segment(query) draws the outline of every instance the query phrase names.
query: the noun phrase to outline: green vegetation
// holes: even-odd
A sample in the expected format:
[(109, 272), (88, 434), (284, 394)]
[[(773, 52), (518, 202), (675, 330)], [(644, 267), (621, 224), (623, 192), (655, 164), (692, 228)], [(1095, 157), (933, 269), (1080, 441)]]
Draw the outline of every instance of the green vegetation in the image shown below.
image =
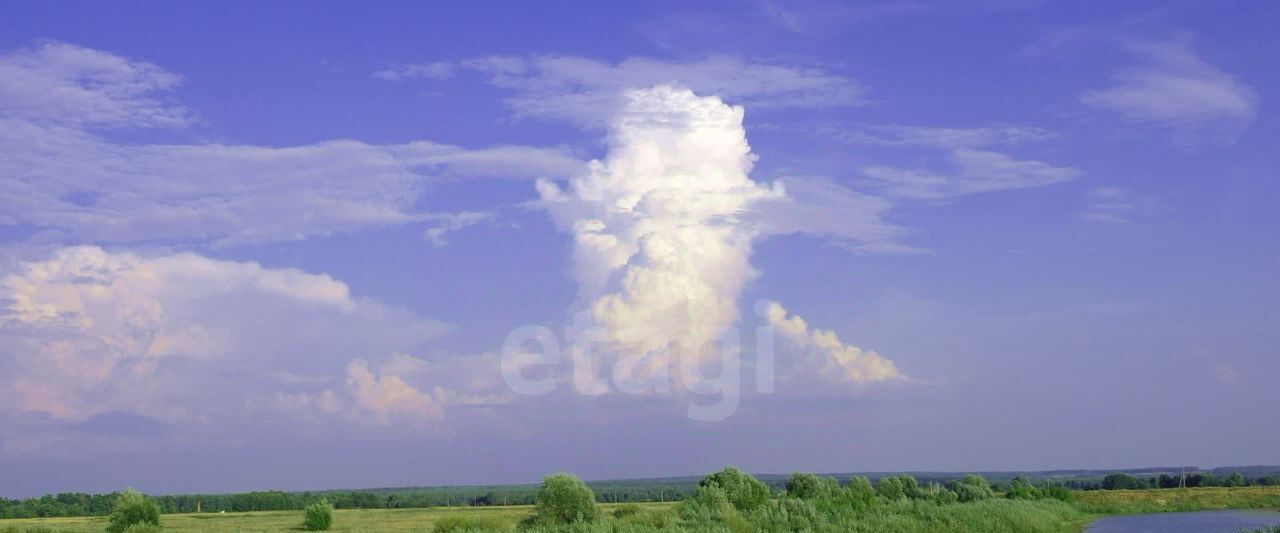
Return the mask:
[(786, 492), (788, 496), (807, 500), (829, 498), (840, 488), (835, 478), (823, 477), (808, 473), (796, 472), (786, 482)]
[(432, 533), (457, 533), (481, 531), (501, 531), (510, 529), (503, 521), (495, 517), (478, 516), (470, 516), (462, 514), (455, 514), (443, 517), (436, 521), (431, 529)]
[[(303, 492), (262, 491), (236, 494), (166, 495), (149, 497), (164, 514), (299, 510), (317, 501), (327, 500), (337, 509), (397, 509), (430, 507), (531, 505), (535, 503), (539, 484), (463, 486), (370, 489), (346, 491)], [(1032, 479), (1038, 487), (1057, 486), (1074, 491), (1102, 489), (1106, 474), (1121, 473), (1137, 481), (1140, 489), (1233, 486), (1280, 486), (1280, 466), (1224, 467), (1210, 471), (1187, 467), (1137, 469), (1115, 472), (1080, 470), (1047, 471), (1030, 473), (990, 472), (979, 473), (996, 493), (1011, 492), (1013, 480), (1020, 476)], [(85, 516), (107, 516), (120, 494), (61, 493), (22, 500), (0, 499), (0, 519)], [(698, 477), (667, 478), (586, 482), (601, 503), (678, 501), (692, 496), (700, 481)], [(922, 491), (935, 491), (939, 486), (955, 492), (954, 484), (961, 478), (952, 472), (914, 472), (910, 476)], [(785, 490), (790, 477), (778, 475), (762, 475), (758, 478), (773, 492)], [(845, 485), (862, 476), (854, 474), (831, 474), (839, 484)], [(952, 495), (944, 491), (934, 494), (943, 503)], [(873, 480), (890, 476), (865, 474)], [(966, 496), (981, 500), (980, 492)]]
[(1280, 487), (1218, 487), (1187, 489), (1082, 491), (1072, 493), (1075, 506), (1085, 512), (1095, 514), (1127, 514), (1231, 509), (1280, 509)]
[(763, 483), (756, 478), (734, 467), (730, 466), (718, 472), (708, 475), (699, 482), (697, 492), (693, 501), (708, 501), (708, 499), (718, 499), (718, 495), (722, 493), (725, 500), (737, 510), (749, 510), (757, 508), (769, 500), (770, 496), (770, 489)]
[(136, 525), (150, 525), (158, 527), (160, 523), (160, 509), (156, 504), (135, 490), (129, 489), (119, 496), (109, 517), (106, 529), (107, 533), (122, 533)]
[(1280, 487), (1219, 487), (1215, 488), (1069, 491), (1055, 482), (1020, 476), (992, 483), (979, 474), (925, 483), (910, 475), (883, 476), (875, 483), (862, 476), (848, 477), (843, 485), (834, 478), (799, 472), (767, 483), (731, 466), (700, 479), (689, 496), (679, 503), (649, 503), (601, 504), (590, 486), (570, 474), (548, 475), (535, 493), (535, 506), (480, 506), (410, 510), (406, 509), (336, 510), (317, 499), (301, 514), (299, 510), (238, 513), (166, 514), (164, 529), (159, 528), (155, 501), (130, 490), (118, 496), (113, 517), (56, 518), (0, 521), (0, 533), (96, 533), (138, 517), (130, 528), (111, 529), (129, 533), (219, 531), (256, 532), (308, 529), (359, 532), (425, 532), (612, 533), (793, 531), (826, 532), (1079, 532), (1090, 519), (1109, 514), (1248, 508), (1280, 508)]
[(530, 523), (542, 525), (557, 525), (595, 522), (601, 514), (597, 507), (594, 493), (578, 477), (565, 473), (559, 473), (545, 477), (538, 493), (535, 512)]
[(304, 509), (303, 528), (308, 531), (327, 531), (332, 527), (334, 510), (332, 505), (325, 501), (321, 501), (309, 505)]

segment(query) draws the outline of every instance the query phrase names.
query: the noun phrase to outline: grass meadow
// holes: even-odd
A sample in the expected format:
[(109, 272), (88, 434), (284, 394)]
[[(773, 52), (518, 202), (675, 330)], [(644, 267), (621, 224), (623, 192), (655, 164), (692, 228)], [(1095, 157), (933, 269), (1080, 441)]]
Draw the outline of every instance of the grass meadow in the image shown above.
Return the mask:
[(1084, 512), (1103, 515), (1231, 509), (1280, 509), (1280, 486), (1254, 486), (1250, 487), (1210, 487), (1178, 489), (1077, 491), (1073, 493), (1075, 505)]
[[(803, 513), (783, 505), (778, 507), (785, 516), (755, 517), (751, 522), (710, 522), (693, 527), (679, 521), (679, 503), (644, 503), (636, 515), (616, 519), (614, 511), (623, 504), (600, 504), (604, 520), (590, 526), (535, 530), (626, 533), (656, 531), (713, 531), (731, 533), (757, 531), (762, 526), (771, 531), (909, 532), (1076, 533), (1084, 530), (1090, 521), (1102, 515), (1242, 508), (1253, 509), (1280, 509), (1280, 487), (1243, 487), (1140, 490), (1078, 491), (1070, 503), (1053, 500), (1021, 501), (998, 498), (959, 504), (944, 505), (906, 500), (881, 504), (858, 512), (826, 512), (819, 521), (806, 522)], [(496, 506), (377, 510), (336, 510), (332, 532), (423, 532), (462, 531), (438, 527), (464, 516), (472, 528), (465, 531), (515, 531), (520, 520), (533, 513), (533, 506)], [(264, 532), (301, 531), (301, 511), (265, 511), (240, 513), (164, 514), (163, 531), (184, 532)], [(106, 527), (106, 517), (0, 520), (0, 533), (99, 533)]]
[[(436, 524), (447, 517), (462, 516), (487, 524), (513, 529), (520, 520), (532, 512), (533, 506), (495, 506), (491, 507), (459, 507), (412, 509), (376, 509), (336, 510), (333, 531), (342, 532), (431, 532)], [(163, 530), (177, 532), (225, 532), (248, 533), (290, 531), (301, 531), (302, 511), (262, 511), (241, 513), (163, 514)], [(0, 533), (7, 533), (10, 527), (21, 533), (28, 528), (43, 526), (59, 533), (103, 532), (107, 522), (107, 517), (88, 517), (0, 520)], [(671, 508), (674, 503), (649, 503), (642, 506), (652, 509)], [(602, 508), (607, 512), (615, 505), (603, 504)]]

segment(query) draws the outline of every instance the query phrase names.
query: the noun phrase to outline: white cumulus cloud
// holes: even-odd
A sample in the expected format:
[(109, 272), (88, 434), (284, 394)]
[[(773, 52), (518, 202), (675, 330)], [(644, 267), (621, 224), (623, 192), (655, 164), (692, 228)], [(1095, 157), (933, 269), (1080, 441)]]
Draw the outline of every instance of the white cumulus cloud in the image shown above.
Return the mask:
[(814, 363), (820, 375), (853, 384), (864, 384), (906, 379), (892, 361), (872, 351), (868, 351), (841, 341), (835, 331), (812, 329), (801, 317), (789, 314), (783, 306), (776, 302), (764, 302), (763, 314), (768, 323), (787, 340), (793, 343), (805, 353), (815, 357)]
[[(0, 393), (6, 400), (0, 408), (0, 416), (38, 413), (66, 420), (80, 420), (111, 411), (124, 411), (176, 423), (217, 420), (235, 415), (243, 400), (279, 389), (314, 389), (342, 371), (355, 353), (395, 353), (416, 348), (451, 329), (447, 325), (351, 295), (347, 285), (328, 276), (287, 269), (270, 269), (251, 262), (222, 261), (189, 253), (144, 255), (85, 246), (60, 249), (45, 259), (20, 263), (0, 281)], [(375, 378), (370, 386), (357, 387), (369, 405), (400, 402), (394, 379)], [(355, 371), (357, 386), (366, 383)]]
[[(589, 173), (572, 179), (565, 189), (545, 181), (538, 183), (543, 205), (560, 227), (574, 236), (574, 274), (580, 286), (581, 305), (595, 325), (605, 330), (604, 342), (613, 350), (628, 353), (664, 352), (677, 357), (702, 357), (739, 317), (738, 301), (745, 285), (757, 274), (749, 262), (754, 240), (775, 232), (802, 231), (812, 225), (777, 206), (784, 205), (785, 187), (761, 185), (748, 177), (754, 161), (742, 124), (744, 108), (723, 103), (718, 97), (696, 95), (686, 88), (659, 86), (649, 89), (627, 91), (609, 134), (609, 153), (604, 160), (591, 162)], [(836, 201), (856, 214), (857, 201), (837, 196)], [(884, 370), (867, 369), (868, 381), (881, 378)], [(871, 355), (855, 363), (884, 360)]]

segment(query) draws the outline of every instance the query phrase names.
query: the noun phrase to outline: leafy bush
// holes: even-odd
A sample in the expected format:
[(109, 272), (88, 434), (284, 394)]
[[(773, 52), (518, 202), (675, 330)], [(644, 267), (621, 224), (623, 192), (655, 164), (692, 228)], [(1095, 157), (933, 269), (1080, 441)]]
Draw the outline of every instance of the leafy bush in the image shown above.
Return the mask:
[(1010, 487), (1006, 495), (1007, 498), (1012, 499), (1033, 500), (1041, 498), (1040, 492), (1029, 479), (1024, 476), (1016, 476), (1010, 483)]
[(905, 494), (902, 482), (898, 477), (886, 477), (878, 480), (875, 486), (876, 492), (884, 499), (890, 501), (895, 501), (904, 498)]
[(982, 476), (971, 474), (966, 476), (958, 482), (954, 483), (950, 488), (956, 493), (959, 502), (971, 502), (991, 498), (994, 494), (988, 482)]
[(495, 517), (483, 516), (469, 516), (458, 514), (454, 514), (437, 519), (432, 528), (432, 533), (459, 533), (477, 531), (488, 531), (509, 529), (506, 523)]
[(918, 482), (912, 475), (903, 474), (898, 476), (898, 478), (903, 490), (903, 495), (909, 498), (918, 499), (925, 496), (923, 492), (920, 489)]
[(538, 522), (553, 524), (566, 524), (576, 522), (594, 522), (599, 516), (593, 491), (577, 477), (566, 473), (558, 473), (545, 477), (536, 497), (535, 514)]
[(699, 481), (699, 487), (718, 487), (723, 490), (728, 502), (735, 508), (739, 510), (749, 510), (757, 508), (769, 500), (771, 495), (770, 491), (764, 483), (734, 467), (731, 466), (709, 475)]
[(117, 498), (112, 511), (108, 519), (108, 525), (106, 529), (109, 533), (122, 533), (128, 528), (136, 524), (150, 524), (156, 526), (160, 526), (160, 509), (156, 504), (137, 491), (129, 488)]
[(1054, 499), (1066, 502), (1070, 502), (1072, 499), (1072, 494), (1070, 490), (1063, 486), (1051, 485), (1040, 488), (1040, 495), (1042, 499)]
[(322, 500), (306, 506), (304, 510), (303, 529), (310, 531), (324, 531), (328, 530), (332, 527), (334, 507), (327, 501)]
[(932, 500), (936, 503), (943, 505), (955, 504), (959, 502), (959, 495), (954, 491), (946, 488), (942, 488), (932, 493)]
[(640, 514), (643, 509), (640, 505), (633, 503), (627, 503), (616, 507), (613, 511), (613, 516), (620, 519)]
[(786, 484), (786, 491), (789, 496), (802, 499), (822, 499), (829, 498), (837, 492), (839, 487), (835, 479), (828, 477), (821, 477), (810, 473), (796, 472), (791, 475)]
[(847, 485), (844, 490), (843, 499), (857, 508), (864, 509), (872, 505), (876, 502), (876, 492), (870, 480), (865, 477), (858, 476), (850, 478)]

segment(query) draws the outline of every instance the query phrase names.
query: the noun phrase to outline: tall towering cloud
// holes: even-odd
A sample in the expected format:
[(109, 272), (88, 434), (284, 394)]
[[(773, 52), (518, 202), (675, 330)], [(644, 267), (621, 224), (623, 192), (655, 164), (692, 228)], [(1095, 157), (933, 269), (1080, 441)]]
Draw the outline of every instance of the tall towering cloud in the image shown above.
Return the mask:
[(700, 350), (737, 319), (736, 300), (753, 272), (748, 260), (756, 229), (742, 222), (742, 215), (760, 200), (780, 193), (747, 178), (754, 161), (742, 127), (743, 108), (726, 105), (715, 97), (700, 97), (685, 89), (663, 86), (624, 93), (626, 103), (616, 118), (611, 132), (608, 158), (592, 162), (588, 173), (572, 180), (565, 191), (548, 181), (538, 183), (542, 201), (560, 226), (574, 235), (576, 272), (585, 305), (595, 323), (606, 329), (609, 343), (628, 351), (652, 351), (671, 347), (692, 351)]
[[(701, 356), (713, 348), (712, 344), (739, 319), (738, 300), (747, 282), (756, 274), (749, 261), (754, 240), (772, 232), (770, 219), (755, 215), (786, 196), (781, 185), (766, 186), (748, 178), (754, 161), (742, 124), (744, 110), (712, 96), (702, 97), (680, 87), (661, 86), (623, 92), (624, 105), (615, 117), (609, 137), (609, 153), (604, 160), (591, 162), (589, 172), (570, 181), (565, 189), (546, 181), (539, 182), (541, 201), (560, 227), (574, 236), (575, 276), (581, 288), (581, 308), (604, 333), (602, 341), (611, 349), (627, 353), (668, 351), (679, 357)], [(891, 371), (866, 372), (859, 381), (872, 381), (891, 377)]]

